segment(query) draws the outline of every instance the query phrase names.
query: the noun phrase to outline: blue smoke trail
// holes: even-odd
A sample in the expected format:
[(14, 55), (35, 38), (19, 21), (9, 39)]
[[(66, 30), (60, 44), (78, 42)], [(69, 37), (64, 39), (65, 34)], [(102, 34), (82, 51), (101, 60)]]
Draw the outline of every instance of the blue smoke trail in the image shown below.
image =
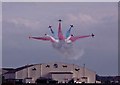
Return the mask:
[(71, 29), (73, 26), (74, 25), (69, 25), (71, 26), (67, 32), (66, 33), (66, 37), (67, 39), (70, 35)]

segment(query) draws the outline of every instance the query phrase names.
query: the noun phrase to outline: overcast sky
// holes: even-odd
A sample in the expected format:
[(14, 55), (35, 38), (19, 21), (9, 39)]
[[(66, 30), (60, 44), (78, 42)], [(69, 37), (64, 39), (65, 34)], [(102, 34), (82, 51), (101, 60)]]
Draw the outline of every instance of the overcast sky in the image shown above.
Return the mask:
[[(47, 63), (48, 62), (62, 62), (76, 64), (81, 66), (85, 63), (87, 68), (88, 68), (94, 71), (98, 74), (103, 75), (117, 75), (118, 69), (118, 10), (117, 3), (115, 2), (100, 3), (100, 2), (95, 3), (91, 2), (87, 3), (80, 2), (74, 3), (41, 3), (43, 2), (35, 3), (24, 3), (26, 2), (20, 3), (11, 3), (5, 2), (7, 3), (2, 3), (2, 14), (3, 18), (2, 27), (2, 35), (3, 39), (2, 41), (3, 45), (2, 49), (3, 57), (3, 67), (17, 67), (22, 66), (26, 64)], [(94, 33), (96, 37), (92, 38), (88, 38), (79, 40), (74, 43), (74, 46), (78, 51), (82, 49), (84, 52), (82, 56), (78, 59), (76, 60), (63, 57), (60, 53), (59, 53), (52, 47), (50, 42), (41, 41), (33, 40), (29, 40), (29, 36), (33, 35), (34, 36), (42, 36), (46, 33), (50, 34), (48, 27), (50, 25), (52, 25), (53, 29), (57, 34), (58, 23), (57, 19), (61, 19), (63, 20), (62, 25), (62, 29), (64, 34), (69, 28), (69, 25), (73, 23), (74, 27), (72, 30), (72, 34), (77, 35), (84, 35)]]

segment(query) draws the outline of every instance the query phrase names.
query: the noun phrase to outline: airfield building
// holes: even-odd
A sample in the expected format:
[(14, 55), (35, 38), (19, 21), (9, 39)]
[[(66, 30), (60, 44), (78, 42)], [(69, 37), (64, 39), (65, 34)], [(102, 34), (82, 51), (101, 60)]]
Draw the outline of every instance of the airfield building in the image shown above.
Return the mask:
[(86, 83), (95, 83), (96, 79), (96, 73), (94, 71), (90, 70), (85, 67), (83, 67), (76, 65), (72, 64), (60, 63), (46, 63), (42, 64), (37, 64), (27, 65), (14, 69), (3, 68), (2, 71), (3, 71), (2, 75), (4, 78), (5, 79), (19, 79), (21, 80), (25, 83), (35, 83), (37, 79), (45, 77), (44, 78), (52, 79), (58, 81), (58, 83), (67, 83), (71, 80), (72, 80), (73, 78), (74, 82), (79, 83), (85, 82)]

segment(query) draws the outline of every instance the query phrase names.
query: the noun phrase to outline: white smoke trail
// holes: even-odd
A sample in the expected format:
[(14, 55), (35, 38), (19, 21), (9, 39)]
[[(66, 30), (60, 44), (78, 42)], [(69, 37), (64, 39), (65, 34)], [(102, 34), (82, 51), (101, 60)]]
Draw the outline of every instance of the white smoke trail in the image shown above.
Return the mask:
[(60, 42), (58, 43), (54, 43), (52, 44), (53, 48), (54, 48), (64, 57), (68, 59), (76, 60), (83, 56), (84, 52), (84, 50), (82, 49), (78, 49), (75, 47), (74, 47), (72, 43), (68, 43), (70, 44), (64, 42)]

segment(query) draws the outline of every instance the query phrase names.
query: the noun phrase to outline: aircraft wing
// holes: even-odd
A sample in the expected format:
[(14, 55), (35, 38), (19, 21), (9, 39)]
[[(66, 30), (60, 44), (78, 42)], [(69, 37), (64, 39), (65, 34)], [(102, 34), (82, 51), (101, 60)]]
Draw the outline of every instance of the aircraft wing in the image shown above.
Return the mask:
[(68, 40), (71, 40), (73, 42), (79, 39), (84, 38), (90, 37), (94, 37), (94, 34), (90, 35), (80, 36), (70, 36), (72, 37)]
[(51, 41), (52, 43), (59, 42), (51, 36), (50, 36), (46, 34), (45, 33), (46, 37), (29, 37), (30, 40), (30, 38), (34, 39), (46, 41)]
[(30, 38), (34, 39), (47, 41), (51, 40), (51, 38), (47, 37), (29, 37), (30, 40)]

